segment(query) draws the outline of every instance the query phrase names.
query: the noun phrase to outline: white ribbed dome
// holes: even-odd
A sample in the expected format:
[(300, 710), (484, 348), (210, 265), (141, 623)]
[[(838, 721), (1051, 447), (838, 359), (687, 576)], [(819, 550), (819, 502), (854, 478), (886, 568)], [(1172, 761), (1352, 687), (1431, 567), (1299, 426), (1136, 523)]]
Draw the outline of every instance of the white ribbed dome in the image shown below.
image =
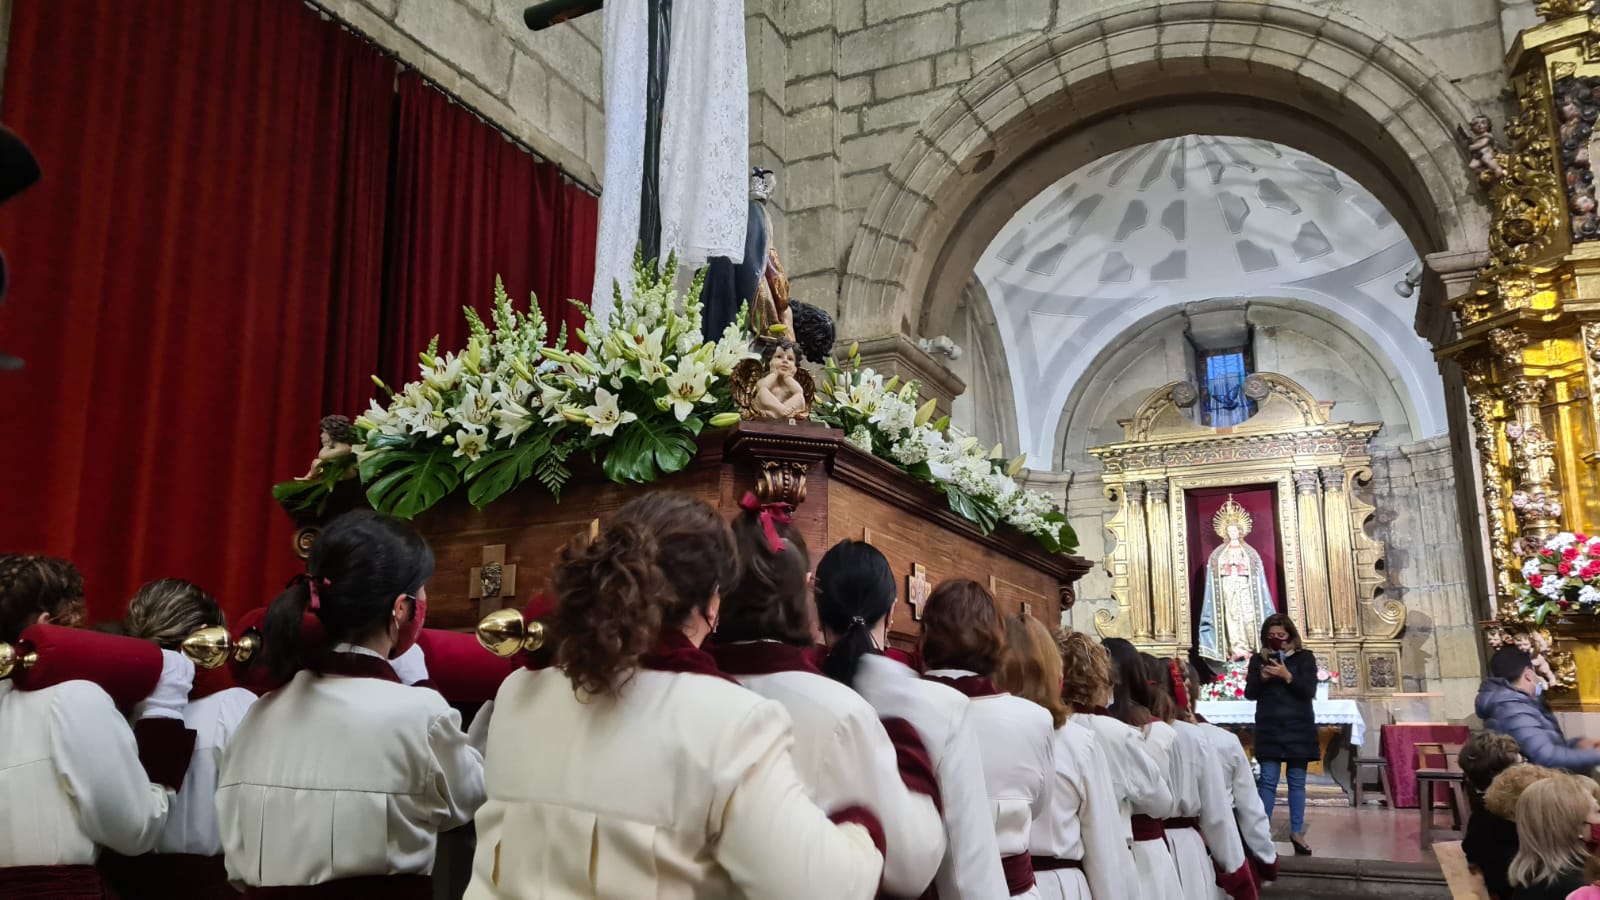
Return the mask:
[(975, 269), (994, 307), (1014, 381), (1018, 421), (1025, 447), (1041, 464), (1050, 454), (1055, 422), (1070, 391), (1096, 353), (1137, 320), (1166, 307), (1222, 297), (1291, 297), (1328, 305), (1362, 326), (1397, 365), (1419, 367), (1418, 390), (1429, 381), (1420, 374), (1434, 371), (1430, 352), (1412, 329), (1416, 300), (1399, 296), (1393, 287), (1418, 260), (1403, 230), (1381, 203), (1355, 180), (1306, 153), (1265, 140), (1191, 134), (1137, 146), (1101, 158), (1053, 184), (1019, 210), (987, 247)]

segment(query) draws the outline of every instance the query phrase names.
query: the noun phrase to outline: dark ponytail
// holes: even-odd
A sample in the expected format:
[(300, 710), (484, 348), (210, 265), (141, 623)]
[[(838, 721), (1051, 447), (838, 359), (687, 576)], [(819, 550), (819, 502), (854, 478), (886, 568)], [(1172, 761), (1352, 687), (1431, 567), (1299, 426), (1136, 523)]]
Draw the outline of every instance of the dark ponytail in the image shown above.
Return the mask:
[[(264, 647), (263, 659), (274, 678), (287, 680), (302, 668), (314, 668), (320, 652), (340, 642), (359, 642), (390, 627), (393, 605), (400, 595), (415, 596), (434, 572), (434, 555), (423, 537), (408, 523), (365, 509), (339, 515), (319, 532), (311, 549), (305, 577), (298, 578), (271, 602), (260, 624)], [(323, 639), (321, 647), (308, 647), (302, 624), (310, 611), (322, 624)]]
[(682, 493), (658, 491), (631, 500), (591, 539), (587, 532), (574, 537), (563, 550), (552, 575), (557, 604), (554, 623), (556, 664), (567, 675), (575, 691), (593, 695), (616, 694), (638, 667), (639, 658), (652, 649), (664, 629), (683, 627), (696, 609), (706, 613), (713, 595), (737, 573), (737, 554), (727, 523), (708, 504)]
[(816, 607), (821, 624), (837, 638), (823, 664), (823, 670), (826, 675), (847, 685), (853, 682), (861, 657), (875, 649), (871, 635), (878, 622), (888, 615), (896, 600), (895, 578), (891, 566), (881, 552), (866, 542), (844, 540), (832, 547), (818, 563), (814, 584)]
[(1111, 672), (1113, 680), (1113, 702), (1109, 711), (1122, 722), (1137, 727), (1142, 727), (1152, 721), (1150, 692), (1140, 652), (1127, 640), (1120, 638), (1106, 638), (1101, 642), (1111, 656)]
[(813, 614), (806, 581), (810, 567), (808, 551), (801, 534), (789, 524), (786, 509), (758, 506), (752, 496), (747, 498), (747, 506), (733, 520), (731, 529), (741, 566), (731, 588), (722, 592), (717, 641), (722, 642), (773, 640), (800, 647), (811, 647), (814, 642)]

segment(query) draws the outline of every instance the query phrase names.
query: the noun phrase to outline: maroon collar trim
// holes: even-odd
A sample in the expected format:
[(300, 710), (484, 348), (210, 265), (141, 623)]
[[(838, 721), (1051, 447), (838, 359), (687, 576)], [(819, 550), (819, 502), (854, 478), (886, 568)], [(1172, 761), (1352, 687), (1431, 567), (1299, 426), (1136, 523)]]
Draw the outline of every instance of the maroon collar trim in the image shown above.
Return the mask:
[(952, 676), (934, 675), (929, 674), (922, 676), (927, 680), (945, 684), (955, 689), (970, 698), (977, 698), (1003, 694), (992, 682), (988, 677), (979, 675)]
[(736, 676), (750, 676), (772, 674), (783, 672), (805, 672), (818, 675), (822, 674), (809, 657), (806, 649), (783, 643), (767, 641), (755, 641), (713, 645), (707, 645), (705, 649), (722, 672)]
[(724, 679), (733, 683), (738, 683), (721, 670), (712, 656), (696, 646), (677, 628), (664, 628), (655, 647), (649, 652), (640, 657), (639, 667), (646, 670), (707, 675)]
[(330, 651), (322, 655), (317, 670), (323, 675), (332, 675), (348, 677), (370, 678), (397, 683), (402, 683), (387, 660), (366, 654)]

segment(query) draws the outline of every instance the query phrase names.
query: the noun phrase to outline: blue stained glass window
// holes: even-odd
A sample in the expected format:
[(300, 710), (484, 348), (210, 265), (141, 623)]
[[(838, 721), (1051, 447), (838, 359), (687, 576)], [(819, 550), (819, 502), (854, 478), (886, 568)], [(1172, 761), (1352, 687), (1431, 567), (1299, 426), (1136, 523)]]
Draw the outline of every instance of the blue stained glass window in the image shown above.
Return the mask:
[(1244, 381), (1251, 371), (1243, 348), (1208, 354), (1203, 359), (1202, 393), (1204, 424), (1214, 427), (1230, 427), (1244, 422), (1253, 412), (1253, 404), (1244, 394)]

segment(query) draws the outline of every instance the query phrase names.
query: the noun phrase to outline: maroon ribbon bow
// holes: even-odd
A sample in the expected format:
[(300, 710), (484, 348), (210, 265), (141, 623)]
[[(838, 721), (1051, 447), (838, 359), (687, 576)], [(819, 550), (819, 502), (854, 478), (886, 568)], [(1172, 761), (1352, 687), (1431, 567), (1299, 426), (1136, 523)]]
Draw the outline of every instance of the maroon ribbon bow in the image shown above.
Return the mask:
[(310, 597), (309, 610), (313, 612), (319, 611), (321, 605), (319, 589), (324, 589), (331, 586), (331, 581), (324, 577), (305, 574), (297, 574), (289, 581), (289, 586), (303, 584), (307, 585)]
[(777, 534), (777, 525), (789, 526), (792, 522), (791, 512), (792, 508), (788, 503), (780, 502), (762, 504), (753, 492), (746, 492), (739, 504), (742, 509), (757, 514), (770, 550), (774, 555), (785, 550), (784, 540)]
[(1180, 709), (1184, 711), (1190, 710), (1184, 677), (1177, 661), (1168, 659), (1169, 670), (1174, 697)]

